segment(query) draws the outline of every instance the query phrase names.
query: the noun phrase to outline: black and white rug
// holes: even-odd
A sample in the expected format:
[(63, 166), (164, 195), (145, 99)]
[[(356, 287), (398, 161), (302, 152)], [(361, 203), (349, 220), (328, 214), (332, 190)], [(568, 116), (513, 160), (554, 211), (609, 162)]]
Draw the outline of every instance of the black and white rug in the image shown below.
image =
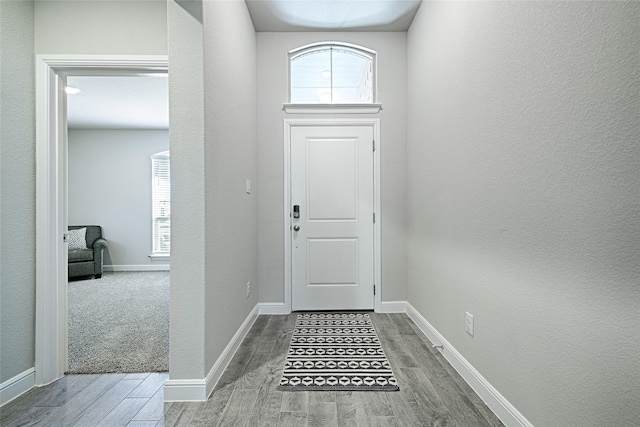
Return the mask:
[(371, 321), (369, 314), (365, 313), (310, 313), (298, 314), (279, 387), (281, 391), (317, 390), (328, 391), (335, 390), (346, 391), (395, 391), (399, 389), (398, 385)]

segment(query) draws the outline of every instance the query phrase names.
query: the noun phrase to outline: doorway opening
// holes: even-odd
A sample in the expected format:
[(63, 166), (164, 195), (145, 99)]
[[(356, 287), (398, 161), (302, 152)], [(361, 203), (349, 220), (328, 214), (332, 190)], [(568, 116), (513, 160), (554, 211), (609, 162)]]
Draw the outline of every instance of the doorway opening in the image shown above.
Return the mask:
[(76, 239), (69, 238), (69, 280), (67, 290), (68, 312), (68, 357), (66, 373), (78, 374), (155, 372), (168, 370), (168, 342), (170, 215), (168, 91), (167, 73), (79, 75), (79, 71), (67, 77), (67, 87), (68, 219), (69, 235), (86, 229), (86, 238), (75, 245)]
[(168, 73), (168, 58), (163, 56), (85, 56), (38, 55), (36, 59), (36, 147), (37, 165), (36, 188), (36, 218), (37, 240), (36, 269), (36, 384), (41, 385), (49, 383), (63, 376), (67, 368), (68, 354), (68, 316), (67, 227), (69, 223), (68, 200), (68, 162), (67, 97), (64, 91), (68, 78), (75, 76), (133, 76), (164, 74)]

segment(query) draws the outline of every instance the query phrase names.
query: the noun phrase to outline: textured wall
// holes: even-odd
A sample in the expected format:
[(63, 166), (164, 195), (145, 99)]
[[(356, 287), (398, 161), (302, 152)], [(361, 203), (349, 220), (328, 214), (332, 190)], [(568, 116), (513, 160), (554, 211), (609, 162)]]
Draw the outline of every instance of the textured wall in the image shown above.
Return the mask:
[(1, 169), (0, 176), (0, 359), (0, 384), (34, 366), (35, 270), (35, 95), (33, 17), (33, 3), (26, 1), (0, 1), (0, 8), (0, 154)]
[[(256, 37), (244, 0), (203, 2), (205, 72), (204, 76), (206, 121), (205, 136), (206, 255), (205, 260), (207, 282), (206, 297), (206, 367), (210, 369), (257, 302), (257, 217), (256, 195), (257, 191), (256, 172)], [(251, 179), (253, 189), (251, 195), (245, 192), (245, 179)], [(249, 280), (252, 284), (253, 291), (250, 298), (246, 298), (246, 284)]]
[(167, 53), (167, 1), (159, 0), (129, 1), (58, 1), (36, 1), (36, 53), (65, 54), (86, 54), (90, 53), (122, 55), (127, 54), (154, 54), (163, 55)]
[(170, 141), (172, 176), (172, 251), (170, 315), (171, 319), (170, 340), (170, 379), (200, 379), (205, 377), (204, 333), (205, 329), (205, 214), (204, 107), (204, 85), (203, 30), (202, 23), (174, 1), (168, 1), (168, 46), (170, 62), (169, 74), (170, 126)]
[(69, 130), (68, 163), (68, 220), (70, 225), (87, 225), (94, 224), (102, 226), (104, 237), (108, 240), (109, 246), (105, 265), (148, 265), (167, 264), (167, 261), (152, 261), (149, 257), (152, 253), (152, 184), (150, 155), (169, 150), (169, 136), (167, 130), (78, 130)]
[[(381, 140), (379, 144), (381, 166), (382, 254), (382, 301), (402, 301), (406, 299), (405, 202), (406, 175), (405, 170), (406, 114), (406, 33), (393, 32), (379, 33), (258, 33), (258, 173), (260, 185), (259, 202), (259, 252), (260, 302), (284, 302), (284, 250), (283, 209), (284, 167), (283, 118), (309, 118), (315, 116), (307, 114), (301, 115), (287, 114), (282, 111), (283, 103), (288, 102), (288, 72), (287, 51), (311, 43), (325, 41), (341, 41), (361, 45), (378, 51), (378, 99), (383, 105), (383, 109), (377, 116), (369, 115), (365, 117), (381, 117)], [(325, 119), (341, 116), (322, 114), (314, 117)], [(348, 118), (358, 117), (350, 114)]]
[[(640, 425), (640, 341), (636, 335), (640, 324), (640, 118), (640, 2), (424, 2), (408, 34), (409, 125), (408, 132), (408, 299), (474, 367), (536, 426)], [(464, 311), (475, 315), (475, 337), (464, 334)]]

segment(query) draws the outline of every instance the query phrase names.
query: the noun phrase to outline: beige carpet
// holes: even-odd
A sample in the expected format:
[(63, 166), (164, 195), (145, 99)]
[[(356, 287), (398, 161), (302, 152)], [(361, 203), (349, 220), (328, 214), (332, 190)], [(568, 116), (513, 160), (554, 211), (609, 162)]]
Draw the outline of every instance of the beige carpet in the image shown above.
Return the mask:
[(116, 272), (103, 274), (102, 279), (71, 281), (68, 288), (69, 324), (69, 368), (67, 373), (127, 373), (168, 371), (169, 323), (169, 271), (160, 272)]

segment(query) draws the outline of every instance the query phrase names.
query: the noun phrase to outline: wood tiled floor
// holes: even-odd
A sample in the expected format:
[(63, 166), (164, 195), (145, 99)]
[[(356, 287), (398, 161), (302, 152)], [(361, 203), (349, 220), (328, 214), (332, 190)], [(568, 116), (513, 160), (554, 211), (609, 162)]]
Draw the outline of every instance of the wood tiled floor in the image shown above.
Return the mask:
[(231, 426), (290, 426), (294, 427), (369, 426), (503, 426), (499, 420), (404, 314), (375, 314), (371, 316), (400, 386), (399, 392), (281, 392), (276, 390), (295, 321), (295, 314), (284, 316), (259, 316), (207, 402), (163, 403), (162, 383), (167, 379), (167, 373), (137, 374), (70, 375), (48, 386), (34, 389), (0, 409), (0, 425), (5, 426)]

